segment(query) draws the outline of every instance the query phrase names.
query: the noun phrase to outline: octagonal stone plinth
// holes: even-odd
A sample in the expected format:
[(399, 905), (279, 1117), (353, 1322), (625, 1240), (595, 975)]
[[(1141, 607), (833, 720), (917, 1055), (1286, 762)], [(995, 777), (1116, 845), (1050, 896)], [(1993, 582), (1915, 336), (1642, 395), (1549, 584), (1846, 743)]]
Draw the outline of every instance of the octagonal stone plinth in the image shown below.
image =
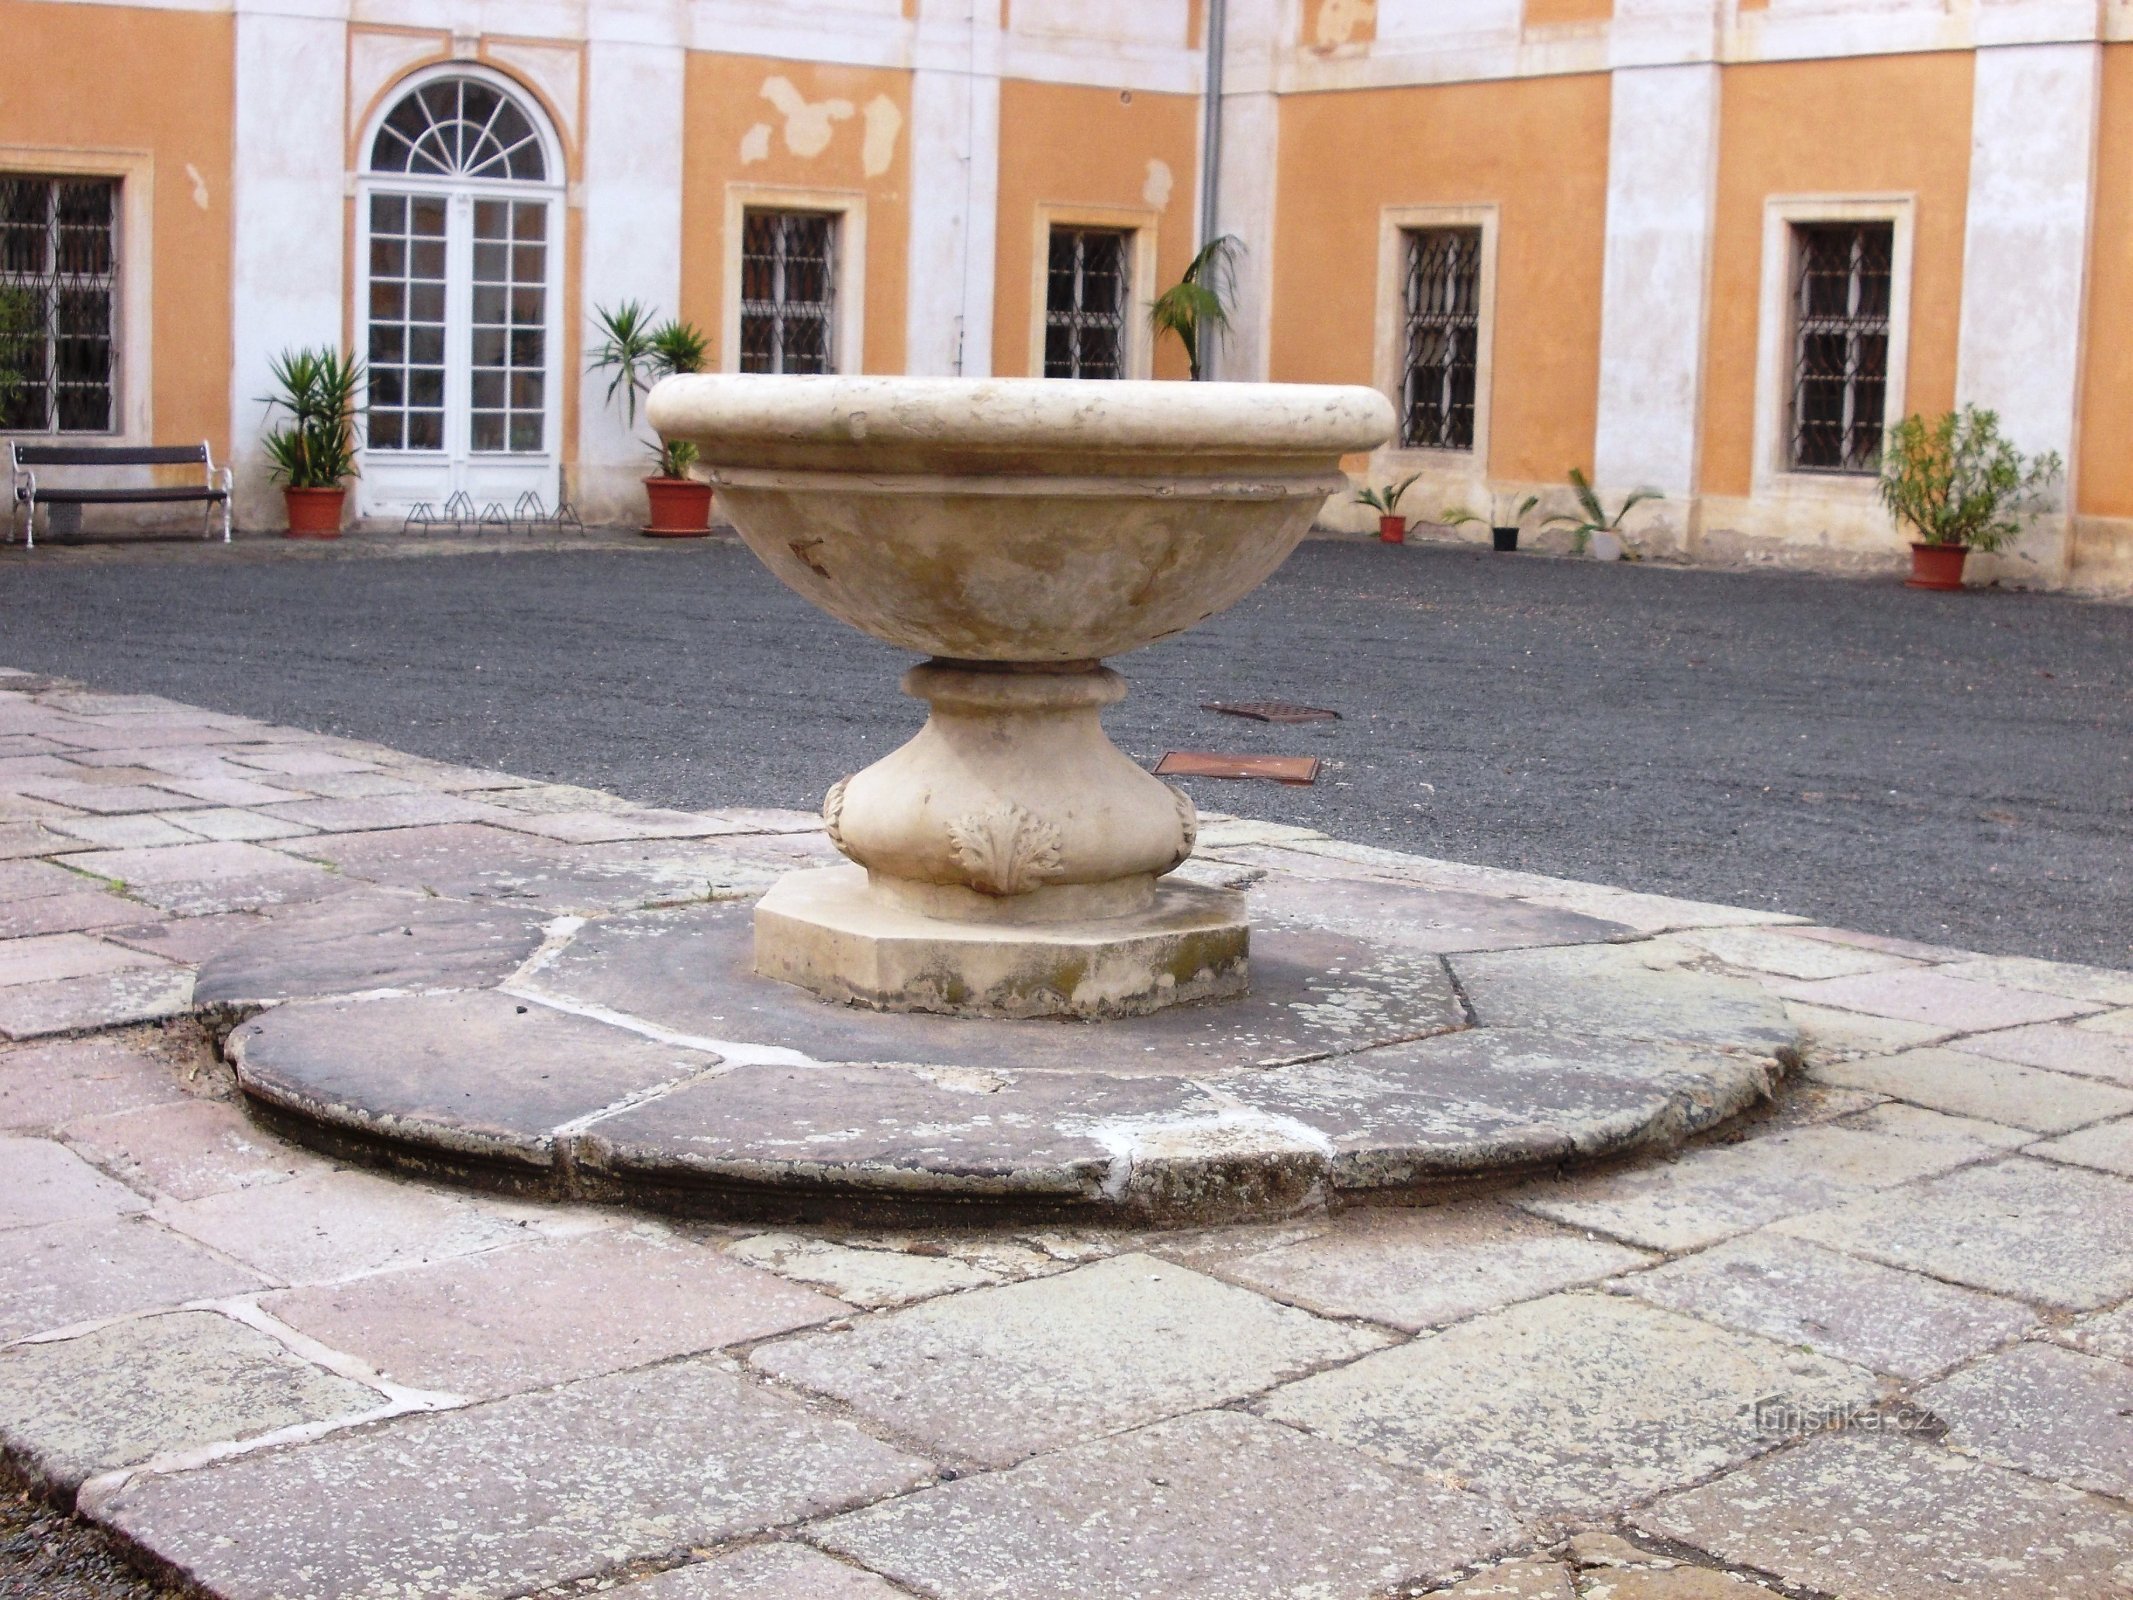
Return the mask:
[(798, 986), (826, 999), (873, 1009), (999, 1018), (1073, 1017), (1095, 1019), (1145, 1014), (1175, 1004), (1233, 998), (1246, 991), (1249, 930), (1243, 895), (1191, 884), (1159, 884), (1150, 907), (1123, 916), (1034, 924), (963, 920), (909, 910), (870, 890), (865, 868), (843, 867), (789, 874), (764, 895), (755, 912), (755, 969), (760, 975)]

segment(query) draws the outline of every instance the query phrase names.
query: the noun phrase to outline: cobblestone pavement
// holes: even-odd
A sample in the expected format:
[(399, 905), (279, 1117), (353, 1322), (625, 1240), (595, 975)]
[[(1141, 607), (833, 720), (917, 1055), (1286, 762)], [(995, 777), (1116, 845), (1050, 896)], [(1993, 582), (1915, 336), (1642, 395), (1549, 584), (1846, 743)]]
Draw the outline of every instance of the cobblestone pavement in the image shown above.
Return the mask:
[[(1401, 850), (1800, 914), (1854, 928), (2000, 953), (2133, 966), (2133, 606), (2021, 593), (1917, 594), (1891, 582), (1669, 568), (1315, 539), (1235, 611), (1123, 663), (1134, 691), (1106, 722), (1137, 757), (1175, 748), (1315, 753), (1327, 764), (1314, 788), (1193, 782), (1199, 802)], [(10, 662), (478, 765), (601, 787), (659, 806), (802, 805), (915, 730), (922, 710), (894, 688), (904, 658), (826, 619), (778, 585), (741, 546), (604, 537), (540, 553), (379, 559), (469, 549), (471, 542), (393, 536), (288, 551), (281, 542), (0, 552), (0, 633)], [(1337, 708), (1344, 721), (1275, 728), (1202, 712), (1201, 703), (1271, 698)]]
[(1422, 1595), (1638, 1600), (1817, 1596), (2085, 1600), (2133, 1592), (2133, 974), (1856, 935), (1782, 917), (1348, 847), (1232, 824), (1233, 849), (1321, 851), (1486, 893), (1595, 908), (1780, 998), (1810, 1042), (1804, 1075), (1769, 1111), (1665, 1159), (1403, 1210), (1365, 1209), (1193, 1232), (1039, 1228), (921, 1232), (689, 1224), (383, 1177), (280, 1142), (244, 1118), (192, 994), (194, 971), (241, 936), (335, 895), (612, 910), (716, 894), (737, 855), (807, 848), (794, 813), (680, 814), (160, 701), (17, 675), (0, 681), (0, 1171), (0, 1427), (11, 1470), (81, 1518), (64, 1532), (0, 1518), (0, 1592), (144, 1595), (107, 1564), (109, 1548), (220, 1596), (509, 1596), (614, 1590), (635, 1600), (923, 1594), (940, 1600)]

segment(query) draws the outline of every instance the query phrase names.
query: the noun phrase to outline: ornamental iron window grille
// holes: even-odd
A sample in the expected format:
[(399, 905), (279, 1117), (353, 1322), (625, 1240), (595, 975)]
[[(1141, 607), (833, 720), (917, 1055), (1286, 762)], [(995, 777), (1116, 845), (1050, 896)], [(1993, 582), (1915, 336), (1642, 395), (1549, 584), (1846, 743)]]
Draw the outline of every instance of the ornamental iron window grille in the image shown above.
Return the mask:
[(1402, 379), (1400, 447), (1468, 452), (1474, 448), (1480, 317), (1482, 230), (1473, 227), (1407, 230), (1403, 300), (1405, 329)]
[(1893, 223), (1885, 222), (1794, 225), (1792, 301), (1794, 328), (1788, 459), (1794, 471), (1870, 475), (1880, 468), (1887, 392), (1892, 294)]
[(100, 433), (113, 431), (117, 300), (117, 180), (0, 175), (0, 428), (12, 432)]
[(745, 373), (820, 374), (836, 371), (835, 343), (837, 216), (827, 213), (749, 209), (744, 211), (741, 270), (740, 370)]
[(1054, 227), (1049, 236), (1046, 300), (1044, 375), (1049, 378), (1116, 379), (1124, 375), (1129, 276), (1127, 252), (1130, 232)]
[(402, 99), (385, 119), (372, 145), (370, 171), (417, 176), (542, 182), (547, 180), (546, 161), (538, 133), (524, 111), (504, 92), (475, 78), (447, 78), (428, 83)]

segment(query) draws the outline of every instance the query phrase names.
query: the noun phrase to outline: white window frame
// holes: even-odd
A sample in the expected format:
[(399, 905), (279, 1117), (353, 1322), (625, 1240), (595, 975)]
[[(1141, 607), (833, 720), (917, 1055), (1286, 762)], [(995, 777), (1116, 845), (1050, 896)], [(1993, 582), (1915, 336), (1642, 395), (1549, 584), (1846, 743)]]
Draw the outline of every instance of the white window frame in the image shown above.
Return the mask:
[(1155, 343), (1146, 324), (1146, 309), (1155, 296), (1159, 212), (1149, 209), (1040, 202), (1033, 213), (1031, 241), (1031, 302), (1028, 375), (1044, 376), (1047, 333), (1049, 250), (1054, 227), (1119, 232), (1128, 235), (1125, 253), (1129, 275), (1121, 336), (1120, 376), (1131, 379), (1151, 378)]
[(1888, 364), (1884, 393), (1884, 425), (1906, 416), (1906, 403), (1916, 202), (1912, 194), (1773, 195), (1765, 201), (1757, 348), (1752, 487), (1755, 496), (1837, 498), (1878, 501), (1878, 478), (1875, 474), (1797, 471), (1791, 466), (1789, 424), (1796, 353), (1796, 312), (1793, 304), (1794, 228), (1803, 224), (1877, 222), (1892, 224)]
[[(468, 451), (465, 463), (454, 463), (451, 431), (461, 413), (471, 427), (471, 397), (446, 390), (446, 446), (436, 450), (374, 450), (363, 444), (357, 494), (365, 514), (394, 514), (403, 474), (442, 470), (462, 473), (470, 484), (484, 472), (542, 474), (549, 483), (568, 460), (564, 423), (564, 388), (573, 379), (566, 353), (566, 289), (572, 269), (569, 241), (569, 171), (561, 139), (541, 98), (514, 77), (472, 61), (450, 58), (411, 72), (382, 91), (361, 128), (349, 188), (353, 201), (348, 339), (357, 357), (368, 361), (370, 288), (370, 199), (377, 192), (504, 199), (548, 202), (550, 266), (545, 313), (547, 359), (543, 450), (535, 454)], [(547, 174), (543, 181), (443, 178), (433, 174), (377, 172), (370, 165), (383, 122), (404, 100), (432, 82), (457, 78), (480, 80), (510, 98), (524, 112), (539, 141)], [(471, 281), (452, 281), (446, 291), (455, 317), (467, 316), (460, 300), (472, 294)]]
[(1387, 469), (1453, 474), (1478, 480), (1487, 478), (1490, 460), (1493, 383), (1493, 333), (1496, 316), (1497, 272), (1500, 207), (1490, 204), (1387, 206), (1380, 213), (1374, 368), (1375, 382), (1399, 414), (1404, 401), (1406, 235), (1413, 231), (1453, 228), (1479, 229), (1481, 238), (1476, 359), (1474, 439), (1469, 450), (1402, 447), (1396, 430), (1393, 442), (1378, 454)]
[(864, 372), (866, 225), (866, 197), (852, 191), (799, 189), (729, 182), (725, 192), (719, 367), (723, 373), (741, 372), (742, 270), (746, 210), (794, 211), (833, 215), (837, 219), (834, 246), (835, 304), (830, 371), (845, 376)]
[(146, 152), (0, 144), (0, 171), (23, 176), (106, 179), (118, 183), (114, 246), (117, 284), (112, 381), (114, 426), (106, 432), (13, 434), (24, 441), (144, 446), (155, 443), (152, 404), (153, 382), (153, 286), (152, 265), (154, 158)]

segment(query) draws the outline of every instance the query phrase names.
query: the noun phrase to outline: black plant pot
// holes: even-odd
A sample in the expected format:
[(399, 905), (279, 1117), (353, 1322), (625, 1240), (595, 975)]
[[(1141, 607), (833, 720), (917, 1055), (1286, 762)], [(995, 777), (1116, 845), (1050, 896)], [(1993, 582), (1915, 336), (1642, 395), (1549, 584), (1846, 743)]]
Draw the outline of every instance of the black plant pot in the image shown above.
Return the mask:
[(1492, 529), (1493, 547), (1496, 552), (1503, 553), (1514, 552), (1518, 549), (1519, 528), (1515, 526), (1509, 527), (1496, 527)]

